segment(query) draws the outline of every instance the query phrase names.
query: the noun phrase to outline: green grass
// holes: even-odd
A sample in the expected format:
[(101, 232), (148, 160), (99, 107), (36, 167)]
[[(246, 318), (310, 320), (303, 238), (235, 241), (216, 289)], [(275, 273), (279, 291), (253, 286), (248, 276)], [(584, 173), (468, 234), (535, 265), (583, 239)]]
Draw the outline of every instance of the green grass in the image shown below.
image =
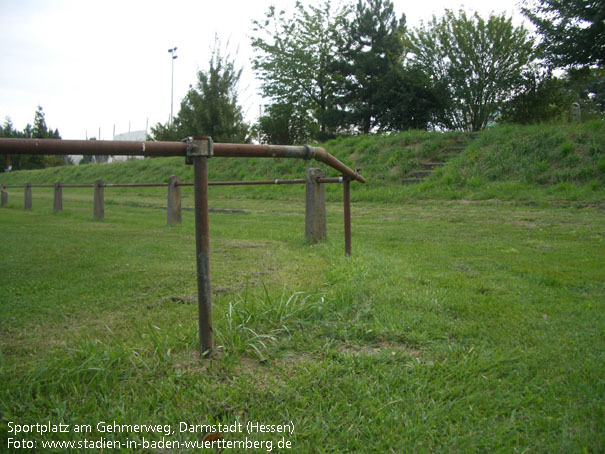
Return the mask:
[[(178, 433), (179, 423), (203, 424), (257, 421), (266, 424), (294, 423), (295, 434), (250, 434), (251, 439), (273, 442), (273, 452), (560, 453), (605, 451), (605, 237), (603, 209), (596, 206), (571, 207), (568, 202), (534, 206), (491, 200), (416, 200), (394, 203), (356, 202), (353, 207), (353, 257), (343, 256), (341, 203), (328, 205), (328, 241), (312, 247), (304, 243), (304, 192), (301, 188), (271, 202), (250, 197), (246, 188), (211, 188), (210, 207), (240, 209), (247, 212), (211, 214), (211, 256), (215, 335), (219, 348), (214, 360), (198, 359), (193, 217), (185, 210), (182, 227), (165, 227), (165, 190), (106, 190), (105, 221), (92, 222), (92, 190), (64, 190), (64, 212), (52, 215), (52, 189), (34, 189), (34, 210), (24, 213), (20, 192), (10, 192), (9, 207), (0, 211), (0, 347), (0, 441), (7, 451), (7, 438), (41, 440), (160, 440), (161, 434), (100, 433), (94, 428), (100, 420), (122, 424), (167, 424), (177, 431), (169, 440), (201, 440), (203, 434)], [(9, 422), (32, 424), (45, 422), (93, 425), (93, 434), (8, 434)], [(282, 435), (294, 445), (290, 451), (275, 448)], [(247, 435), (226, 433), (225, 440), (241, 440)], [(135, 452), (198, 452), (190, 450), (139, 450)], [(366, 189), (352, 185), (354, 201)], [(187, 192), (184, 205), (193, 205)]]

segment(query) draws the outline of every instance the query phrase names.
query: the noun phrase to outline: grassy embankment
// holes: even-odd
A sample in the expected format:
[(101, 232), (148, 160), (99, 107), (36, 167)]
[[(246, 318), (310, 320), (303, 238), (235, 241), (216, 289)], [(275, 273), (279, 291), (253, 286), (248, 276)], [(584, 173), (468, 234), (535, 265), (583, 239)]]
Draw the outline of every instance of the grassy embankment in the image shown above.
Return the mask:
[[(562, 201), (584, 203), (597, 203), (605, 199), (605, 124), (596, 122), (573, 125), (503, 126), (482, 133), (480, 137), (470, 142), (460, 133), (430, 133), (415, 131), (385, 136), (368, 136), (336, 139), (321, 145), (352, 168), (359, 168), (371, 184), (356, 188), (354, 199), (358, 201), (389, 202), (423, 199), (466, 199), (477, 200), (494, 199), (536, 204)], [(51, 184), (58, 180), (67, 183), (91, 183), (100, 176), (106, 183), (132, 183), (167, 182), (169, 175), (176, 174), (184, 181), (191, 181), (191, 168), (185, 165), (182, 158), (161, 158), (104, 165), (102, 171), (95, 165), (64, 167), (2, 175), (0, 182), (21, 184), (26, 181)], [(309, 165), (323, 167), (328, 175), (333, 175), (334, 171), (314, 162), (310, 164), (299, 160), (239, 159), (214, 158), (209, 167), (210, 180), (242, 180), (304, 177), (305, 170)], [(247, 187), (227, 190), (233, 197), (280, 198), (299, 195), (300, 187)], [(404, 187), (400, 182), (423, 162), (446, 160), (445, 167), (436, 170), (424, 183)], [(459, 143), (468, 146), (455, 157), (445, 159), (443, 154)], [(335, 201), (341, 199), (341, 190), (336, 185), (328, 185), (328, 199)], [(136, 194), (141, 196), (150, 189), (146, 190)]]
[[(243, 209), (248, 213), (214, 213), (211, 220), (213, 290), (216, 337), (220, 352), (213, 360), (200, 362), (197, 353), (193, 216), (184, 211), (182, 227), (168, 228), (160, 209), (166, 192), (107, 192), (106, 220), (91, 222), (91, 190), (64, 190), (64, 213), (52, 215), (52, 190), (34, 189), (34, 211), (22, 211), (22, 196), (11, 195), (9, 208), (0, 210), (0, 258), (0, 432), (3, 451), (10, 438), (36, 440), (39, 452), (42, 440), (159, 440), (163, 435), (98, 433), (97, 422), (168, 424), (176, 431), (167, 440), (201, 440), (201, 434), (179, 433), (179, 421), (201, 424), (259, 421), (267, 425), (293, 421), (296, 433), (283, 435), (293, 444), (293, 452), (535, 452), (602, 452), (605, 446), (605, 260), (603, 200), (599, 164), (604, 148), (593, 149), (603, 131), (569, 143), (583, 145), (577, 169), (596, 163), (591, 174), (553, 165), (542, 176), (573, 175), (571, 182), (520, 181), (533, 175), (519, 159), (487, 157), (477, 144), (509, 134), (512, 128), (487, 132), (423, 186), (439, 200), (413, 199), (413, 189), (382, 182), (375, 188), (353, 185), (353, 258), (342, 255), (342, 209), (339, 202), (328, 203), (328, 241), (312, 248), (304, 244), (304, 191), (272, 187), (252, 193), (213, 187), (210, 206)], [(8, 434), (9, 423), (49, 422), (70, 424), (71, 433), (46, 435)], [(118, 183), (117, 174), (98, 174), (136, 166), (160, 166), (161, 159), (141, 162), (62, 170), (97, 173), (77, 177)], [(499, 184), (517, 204), (489, 200), (447, 200), (450, 189), (466, 199), (482, 199)], [(519, 168), (508, 180), (494, 180), (485, 160), (496, 161), (504, 169)], [(273, 453), (281, 434), (263, 433), (248, 438), (273, 442)], [(534, 191), (545, 204), (526, 204), (524, 190)], [(91, 424), (93, 433), (85, 435), (73, 432), (74, 424)], [(455, 178), (464, 171), (486, 182), (472, 185), (467, 178)], [(332, 151), (348, 149), (349, 138), (330, 145)], [(477, 165), (453, 167), (465, 154)], [(400, 202), (386, 203), (386, 193), (392, 189)], [(419, 149), (433, 141), (450, 140), (445, 136), (420, 141)], [(225, 440), (242, 440), (246, 435), (225, 433)], [(271, 203), (259, 199), (263, 195), (279, 194)], [(570, 155), (564, 141), (557, 156)], [(144, 177), (152, 181), (165, 177), (157, 174)]]

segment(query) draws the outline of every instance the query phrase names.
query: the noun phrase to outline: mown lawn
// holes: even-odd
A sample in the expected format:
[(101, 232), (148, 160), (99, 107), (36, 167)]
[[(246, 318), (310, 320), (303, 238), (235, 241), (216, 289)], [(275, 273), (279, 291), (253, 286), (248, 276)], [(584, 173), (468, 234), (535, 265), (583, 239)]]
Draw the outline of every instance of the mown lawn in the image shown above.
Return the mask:
[[(64, 213), (52, 215), (52, 190), (34, 190), (34, 211), (23, 212), (21, 191), (12, 191), (8, 209), (0, 209), (0, 428), (2, 451), (24, 452), (8, 445), (8, 439), (36, 441), (34, 452), (54, 452), (41, 447), (42, 440), (111, 440), (123, 442), (202, 440), (204, 433), (179, 432), (180, 424), (243, 423), (244, 433), (223, 433), (223, 440), (263, 440), (263, 447), (248, 452), (271, 452), (520, 453), (596, 453), (605, 451), (605, 213), (600, 207), (526, 206), (495, 201), (421, 201), (396, 204), (356, 203), (353, 208), (353, 258), (343, 257), (342, 205), (328, 204), (328, 242), (311, 247), (304, 243), (304, 192), (269, 202), (213, 187), (210, 208), (239, 209), (244, 213), (211, 213), (212, 278), (217, 352), (212, 360), (198, 359), (193, 216), (185, 210), (182, 227), (165, 227), (165, 191), (106, 190), (105, 221), (92, 222), (92, 190), (64, 190)], [(122, 424), (168, 424), (173, 434), (98, 431), (100, 421)], [(69, 423), (70, 433), (14, 433), (15, 424), (48, 423)], [(245, 433), (246, 422), (294, 425), (294, 433)], [(134, 452), (201, 452), (187, 449), (148, 449), (141, 447)], [(91, 433), (74, 433), (75, 424), (91, 424)], [(282, 437), (293, 444), (291, 449), (277, 449)]]

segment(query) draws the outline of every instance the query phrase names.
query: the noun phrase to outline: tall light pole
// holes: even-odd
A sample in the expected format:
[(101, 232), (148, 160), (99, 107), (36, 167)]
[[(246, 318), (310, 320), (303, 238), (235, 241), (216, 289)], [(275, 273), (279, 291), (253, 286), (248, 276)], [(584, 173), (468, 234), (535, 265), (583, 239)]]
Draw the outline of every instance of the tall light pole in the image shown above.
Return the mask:
[(168, 51), (171, 55), (171, 75), (172, 73), (171, 82), (171, 108), (169, 125), (171, 126), (173, 121), (173, 93), (174, 71), (174, 61), (177, 57), (176, 53), (177, 47), (172, 48), (168, 49)]

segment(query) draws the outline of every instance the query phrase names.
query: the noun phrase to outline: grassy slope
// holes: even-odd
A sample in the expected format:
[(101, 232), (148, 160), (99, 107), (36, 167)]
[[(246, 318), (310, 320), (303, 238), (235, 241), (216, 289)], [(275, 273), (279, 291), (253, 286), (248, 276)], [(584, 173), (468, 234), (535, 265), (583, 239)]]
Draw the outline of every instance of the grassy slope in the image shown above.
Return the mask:
[[(454, 199), (458, 198), (515, 200), (537, 202), (554, 200), (601, 202), (605, 195), (605, 128), (603, 121), (576, 125), (503, 126), (485, 132), (444, 168), (438, 170), (423, 184), (402, 187), (400, 180), (422, 161), (439, 159), (446, 150), (465, 136), (457, 133), (444, 134), (413, 131), (387, 136), (367, 136), (337, 139), (324, 144), (325, 148), (352, 168), (360, 168), (370, 184), (356, 189), (354, 200), (380, 201), (385, 202), (423, 198)], [(181, 158), (165, 158), (104, 165), (92, 165), (19, 172), (0, 176), (0, 182), (21, 184), (28, 180), (34, 183), (52, 183), (59, 180), (65, 183), (89, 183), (100, 177), (108, 183), (166, 182), (171, 174), (179, 175), (182, 181), (190, 181), (191, 169), (186, 166)], [(289, 178), (301, 178), (309, 164), (298, 160), (242, 159), (217, 159), (212, 160), (209, 171), (211, 180), (239, 180)], [(245, 191), (248, 197), (271, 197), (296, 196), (301, 189), (289, 187), (271, 188), (248, 187)], [(334, 186), (328, 188), (328, 199), (340, 200), (340, 190)], [(232, 191), (235, 196), (242, 192), (239, 188)], [(327, 174), (332, 175), (332, 169), (325, 169)]]

